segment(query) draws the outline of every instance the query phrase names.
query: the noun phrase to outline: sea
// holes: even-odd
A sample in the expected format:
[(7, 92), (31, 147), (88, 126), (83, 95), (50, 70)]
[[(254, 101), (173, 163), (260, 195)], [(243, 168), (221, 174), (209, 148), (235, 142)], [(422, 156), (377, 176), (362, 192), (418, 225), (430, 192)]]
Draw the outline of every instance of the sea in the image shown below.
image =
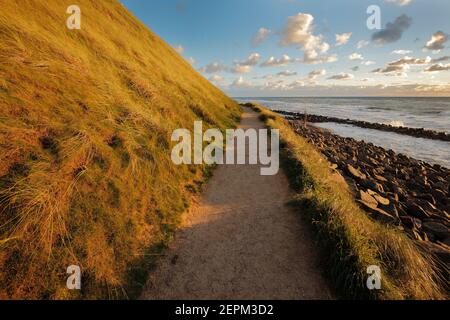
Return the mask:
[[(397, 98), (387, 97), (345, 97), (340, 98), (318, 97), (272, 97), (268, 98), (242, 97), (235, 99), (241, 102), (255, 102), (274, 110), (281, 110), (295, 112), (304, 112), (311, 114), (327, 116), (400, 126), (428, 129), (450, 133), (450, 98), (444, 97), (430, 98), (426, 97), (401, 97)], [(431, 164), (438, 164), (450, 169), (450, 142), (420, 138), (372, 129), (360, 128), (355, 126), (330, 122), (326, 123), (314, 124), (320, 127), (327, 129), (336, 134), (345, 137), (349, 137), (374, 144)]]

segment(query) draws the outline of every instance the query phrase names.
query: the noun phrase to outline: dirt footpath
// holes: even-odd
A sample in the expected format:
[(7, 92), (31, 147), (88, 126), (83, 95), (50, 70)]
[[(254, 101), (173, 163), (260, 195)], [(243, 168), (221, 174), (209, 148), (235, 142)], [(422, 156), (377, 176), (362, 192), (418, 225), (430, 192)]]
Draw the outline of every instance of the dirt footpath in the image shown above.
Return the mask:
[[(260, 176), (260, 165), (223, 165), (218, 167), (207, 186), (200, 203), (186, 218), (183, 228), (178, 232), (175, 240), (162, 258), (156, 271), (152, 275), (142, 298), (147, 299), (327, 299), (333, 298), (318, 266), (317, 248), (314, 244), (308, 223), (302, 220), (298, 211), (285, 205), (290, 198), (290, 192), (287, 179), (281, 170), (277, 176)], [(240, 127), (244, 129), (251, 128), (264, 128), (256, 113), (247, 109)]]

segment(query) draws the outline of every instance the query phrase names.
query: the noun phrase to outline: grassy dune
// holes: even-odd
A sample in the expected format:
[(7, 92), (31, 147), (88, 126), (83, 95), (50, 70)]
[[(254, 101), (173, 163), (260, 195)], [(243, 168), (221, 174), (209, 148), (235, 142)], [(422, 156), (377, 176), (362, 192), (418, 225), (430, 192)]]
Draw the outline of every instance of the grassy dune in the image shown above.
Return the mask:
[[(240, 114), (240, 107), (201, 76), (169, 46), (134, 18), (121, 4), (114, 0), (91, 1), (78, 0), (82, 15), (82, 30), (67, 30), (66, 25), (66, 9), (73, 1), (56, 1), (22, 0), (2, 2), (0, 13), (0, 298), (116, 298), (133, 297), (143, 282), (154, 256), (176, 228), (180, 214), (188, 207), (190, 199), (205, 179), (205, 168), (184, 166), (178, 168), (170, 161), (171, 133), (176, 128), (192, 127), (195, 119), (202, 119), (211, 126), (232, 127)], [(80, 265), (83, 273), (82, 292), (69, 292), (65, 286), (67, 265)]]
[[(393, 227), (381, 224), (369, 218), (356, 204), (345, 181), (339, 174), (333, 173), (327, 160), (305, 139), (295, 133), (284, 119), (261, 106), (249, 104), (257, 111), (261, 113), (261, 117), (269, 127), (280, 129), (284, 166), (293, 187), (298, 193), (293, 203), (301, 208), (302, 212), (306, 211), (318, 234), (318, 239), (326, 251), (327, 271), (340, 296), (353, 299), (442, 299), (446, 298), (441, 277), (438, 273), (438, 268), (429, 255), (421, 252), (407, 236)], [(371, 265), (380, 266), (382, 273), (382, 290), (369, 291), (366, 286), (367, 268)]]

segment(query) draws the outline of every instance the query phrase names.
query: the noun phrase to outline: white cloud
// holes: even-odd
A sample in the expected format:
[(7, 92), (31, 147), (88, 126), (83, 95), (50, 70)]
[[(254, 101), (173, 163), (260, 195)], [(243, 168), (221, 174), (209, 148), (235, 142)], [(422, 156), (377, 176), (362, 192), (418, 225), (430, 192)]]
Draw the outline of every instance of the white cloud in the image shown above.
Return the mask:
[(255, 46), (257, 46), (261, 44), (270, 36), (271, 32), (271, 30), (264, 28), (260, 28), (253, 38), (253, 40), (252, 41)]
[(234, 63), (243, 66), (253, 66), (257, 64), (260, 60), (261, 57), (259, 53), (253, 53), (249, 55), (246, 60), (242, 61), (238, 61)]
[(283, 91), (287, 91), (292, 90), (303, 87), (306, 85), (304, 81), (298, 79), (288, 83), (283, 80), (271, 81), (265, 83), (260, 89), (263, 90), (267, 90), (276, 91), (274, 90)]
[(450, 64), (445, 64), (438, 63), (440, 64), (435, 64), (430, 66), (423, 71), (427, 72), (437, 72), (446, 71), (450, 70)]
[(285, 71), (284, 71), (277, 73), (277, 76), (282, 76), (286, 77), (293, 76), (297, 75), (297, 72), (287, 70)]
[(365, 40), (362, 40), (358, 41), (357, 45), (357, 49), (360, 49), (368, 45), (370, 42)]
[(365, 61), (361, 62), (362, 65), (369, 66), (374, 64), (377, 62), (370, 60)]
[(402, 38), (404, 32), (412, 25), (413, 19), (405, 14), (402, 14), (395, 19), (394, 22), (387, 22), (385, 29), (379, 31), (372, 34), (372, 41), (380, 45), (396, 42)]
[(450, 56), (444, 56), (439, 58), (433, 59), (432, 58), (432, 63), (434, 63), (446, 61), (450, 60)]
[(283, 77), (290, 77), (298, 75), (298, 73), (294, 71), (286, 70), (284, 71), (282, 71), (275, 74), (267, 74), (263, 76), (255, 76), (254, 79), (269, 79), (269, 80), (278, 78)]
[(305, 53), (305, 56), (302, 61), (302, 59), (298, 59), (297, 61), (309, 64), (319, 64), (336, 62), (338, 59), (337, 55), (335, 54), (331, 55), (327, 55), (316, 57), (307, 56)]
[(195, 65), (196, 64), (196, 60), (192, 57), (188, 57), (190, 58), (187, 58), (187, 60), (191, 65)]
[(405, 76), (406, 74), (406, 72), (405, 72), (408, 68), (408, 66), (406, 65), (389, 65), (384, 68), (378, 68), (372, 71), (372, 73), (382, 74), (400, 76)]
[(400, 50), (395, 50), (390, 53), (392, 54), (405, 55), (410, 53), (412, 52), (411, 50), (407, 50), (399, 49)]
[(296, 80), (289, 84), (289, 88), (292, 89), (303, 87), (305, 86), (305, 82), (301, 80), (297, 79), (299, 80)]
[(338, 57), (321, 57), (318, 55), (327, 53), (330, 48), (329, 44), (323, 41), (323, 35), (313, 35), (314, 24), (313, 26), (314, 17), (311, 14), (299, 13), (297, 15), (288, 17), (288, 20), (282, 32), (281, 36), (280, 45), (285, 46), (294, 45), (304, 52), (304, 56), (303, 63), (320, 63), (336, 61)]
[(315, 70), (311, 71), (308, 75), (308, 79), (311, 81), (317, 80), (315, 79), (319, 76), (323, 76), (326, 75), (326, 70), (322, 69), (323, 70)]
[(313, 23), (314, 17), (309, 14), (299, 13), (295, 16), (288, 17), (288, 21), (282, 33), (282, 38), (280, 43), (285, 46), (294, 44), (303, 47), (311, 47), (311, 45), (317, 42), (316, 36), (312, 35)]
[(214, 62), (210, 64), (201, 68), (200, 69), (201, 72), (206, 73), (215, 73), (221, 71), (225, 69), (225, 66), (222, 64), (218, 62)]
[(183, 54), (185, 50), (185, 48), (181, 45), (179, 45), (174, 48), (179, 54)]
[(222, 76), (218, 75), (214, 75), (212, 76), (208, 79), (212, 82), (219, 84), (223, 82), (224, 80), (224, 78)]
[(431, 39), (427, 42), (424, 48), (430, 50), (430, 51), (439, 52), (445, 48), (445, 43), (446, 43), (448, 39), (448, 35), (445, 33), (441, 31), (437, 31), (437, 32), (433, 34)]
[(352, 54), (348, 56), (349, 60), (362, 60), (364, 59), (362, 55), (357, 53), (352, 53)]
[(350, 80), (354, 78), (354, 75), (347, 73), (339, 73), (341, 74), (337, 74), (330, 77), (327, 79), (334, 80)]
[[(323, 85), (309, 84), (301, 79), (296, 80), (290, 83), (283, 81), (274, 81), (261, 85), (254, 85), (246, 91), (246, 94), (256, 94), (257, 90), (262, 91), (266, 91), (273, 90), (270, 95), (283, 95), (287, 93), (291, 96), (338, 96), (355, 96), (353, 97), (363, 96), (450, 96), (450, 84), (428, 84), (420, 83), (394, 84), (378, 83), (376, 79), (366, 78), (358, 85), (352, 84), (347, 84), (345, 80), (341, 81), (331, 81)], [(230, 86), (228, 89), (232, 89)]]
[(336, 41), (336, 46), (340, 46), (345, 44), (349, 41), (352, 36), (352, 32), (348, 32), (350, 33), (337, 34), (335, 35)]
[(385, 0), (385, 2), (390, 3), (397, 4), (395, 5), (401, 6), (405, 6), (411, 3), (413, 1), (411, 0)]
[(287, 55), (283, 55), (281, 58), (277, 59), (276, 58), (272, 56), (267, 60), (261, 64), (261, 67), (271, 67), (284, 66), (293, 61), (294, 60)]
[(407, 76), (406, 71), (410, 70), (410, 66), (419, 65), (426, 65), (432, 63), (433, 60), (429, 57), (424, 58), (422, 59), (418, 58), (414, 58), (407, 56), (389, 63), (383, 68), (378, 68), (372, 71), (372, 73), (384, 74), (391, 76)]
[(288, 85), (283, 81), (285, 80), (278, 80), (274, 81), (267, 81), (261, 89), (270, 90), (285, 90), (289, 89)]
[(252, 68), (252, 66), (257, 65), (260, 60), (261, 57), (259, 53), (251, 53), (245, 60), (241, 61), (236, 61), (234, 62), (234, 66), (227, 70), (233, 73), (247, 73), (251, 72)]
[(416, 84), (414, 90), (414, 91), (422, 93), (427, 93), (429, 92), (434, 94), (435, 93), (441, 93), (447, 91), (446, 95), (448, 95), (450, 91), (450, 87), (448, 84), (442, 85), (420, 85)]
[(235, 79), (231, 85), (231, 87), (238, 88), (249, 88), (253, 86), (252, 83), (248, 82), (241, 76), (239, 78)]
[(431, 63), (432, 61), (431, 57), (428, 56), (428, 57), (422, 59), (418, 58), (414, 58), (407, 56), (392, 62), (388, 64), (391, 65), (422, 65)]
[(230, 70), (233, 73), (249, 73), (251, 70), (251, 66), (247, 65), (243, 65), (237, 64)]

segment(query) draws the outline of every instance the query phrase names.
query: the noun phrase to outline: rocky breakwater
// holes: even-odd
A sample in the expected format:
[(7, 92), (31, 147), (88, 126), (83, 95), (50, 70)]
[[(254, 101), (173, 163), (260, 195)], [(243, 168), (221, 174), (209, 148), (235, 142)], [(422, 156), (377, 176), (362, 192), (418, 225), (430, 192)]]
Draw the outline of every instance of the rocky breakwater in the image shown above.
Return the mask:
[(352, 125), (364, 128), (393, 132), (400, 134), (436, 140), (450, 141), (450, 134), (446, 134), (445, 132), (440, 132), (431, 130), (427, 130), (420, 128), (398, 127), (386, 124), (368, 122), (349, 119), (343, 119), (339, 118), (316, 115), (312, 115), (301, 113), (283, 111), (277, 110), (273, 111), (288, 117), (286, 118), (289, 120), (305, 120), (311, 123), (317, 123), (332, 122), (336, 123)]
[(450, 264), (450, 179), (450, 170), (438, 165), (432, 165), (377, 146), (350, 138), (344, 138), (300, 121), (291, 121), (292, 125), (298, 134), (304, 137), (326, 156), (333, 169), (341, 172), (355, 193), (356, 200), (363, 209), (374, 219), (397, 226), (406, 232), (421, 245), (433, 253), (446, 264), (447, 271)]

